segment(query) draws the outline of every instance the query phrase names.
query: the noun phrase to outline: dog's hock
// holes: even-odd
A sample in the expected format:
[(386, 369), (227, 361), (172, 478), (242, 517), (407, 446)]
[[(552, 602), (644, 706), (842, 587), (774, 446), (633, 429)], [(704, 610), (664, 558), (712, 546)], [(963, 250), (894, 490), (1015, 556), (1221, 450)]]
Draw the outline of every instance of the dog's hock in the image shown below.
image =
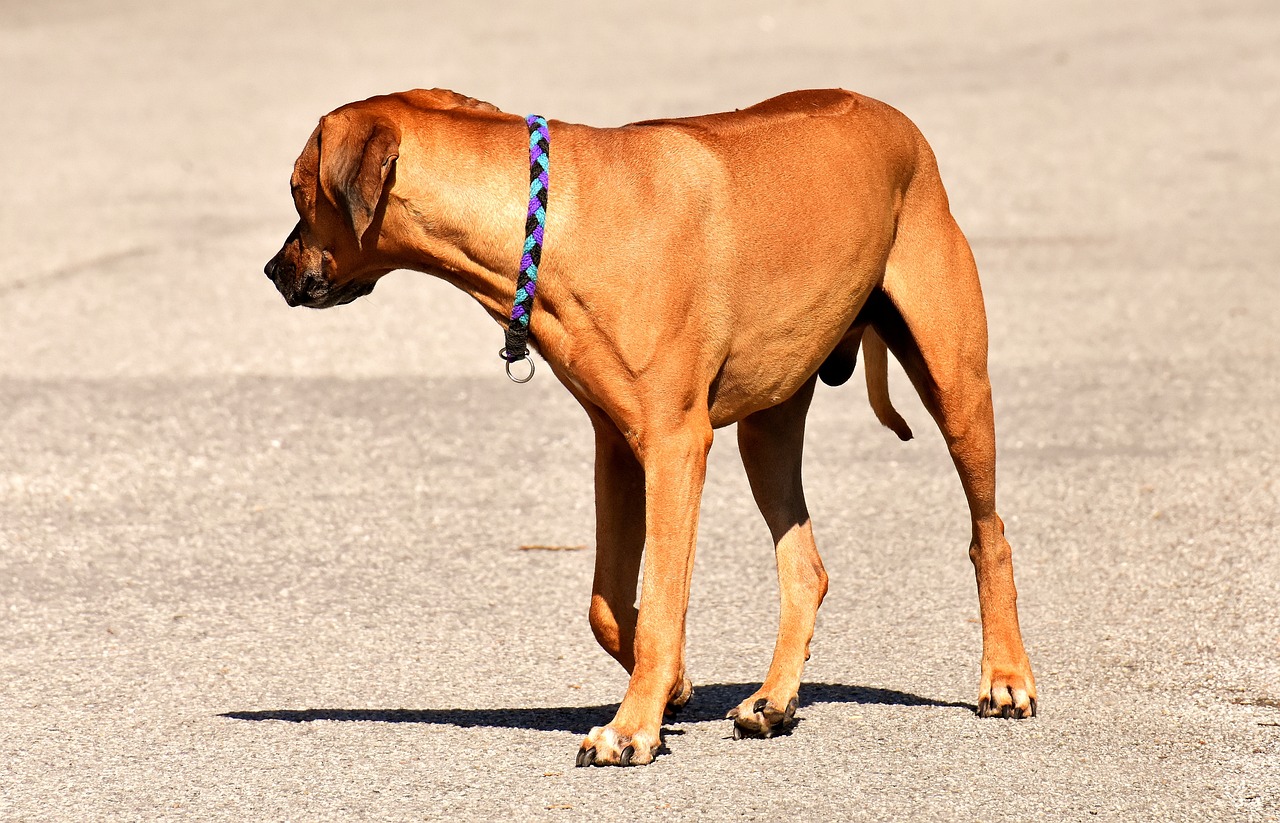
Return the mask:
[(372, 222), (387, 185), (388, 179), (398, 155), (401, 133), (392, 121), (349, 110), (341, 110), (322, 118), (319, 139), (320, 158), (319, 165), (320, 184), (326, 196), (341, 211), (346, 213), (359, 245)]

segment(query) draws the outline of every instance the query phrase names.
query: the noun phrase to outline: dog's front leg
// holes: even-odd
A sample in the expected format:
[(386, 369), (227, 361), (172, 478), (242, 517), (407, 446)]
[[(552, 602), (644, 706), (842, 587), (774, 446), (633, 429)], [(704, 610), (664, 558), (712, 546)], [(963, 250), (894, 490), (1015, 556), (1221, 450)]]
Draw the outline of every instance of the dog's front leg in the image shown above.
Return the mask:
[(602, 412), (592, 409), (589, 413), (595, 430), (596, 446), (595, 466), (596, 554), (589, 623), (599, 644), (631, 674), (635, 669), (634, 648), (637, 613), (635, 602), (645, 535), (645, 473), (633, 450), (611, 419)]
[(578, 765), (635, 765), (651, 763), (659, 747), (664, 708), (681, 684), (687, 609), (701, 492), (705, 478), (706, 458), (713, 434), (707, 419), (647, 432), (636, 443), (636, 453), (644, 469), (645, 506), (645, 535), (644, 572), (634, 644), (634, 667), (626, 694), (613, 720), (607, 726), (594, 728), (582, 742), (577, 758)]
[[(631, 447), (611, 419), (599, 409), (587, 407), (595, 430), (596, 448), (595, 467), (596, 553), (589, 623), (599, 644), (631, 674), (635, 668), (636, 595), (645, 535), (645, 472)], [(682, 676), (667, 706), (668, 715), (678, 712), (692, 696), (692, 684)]]

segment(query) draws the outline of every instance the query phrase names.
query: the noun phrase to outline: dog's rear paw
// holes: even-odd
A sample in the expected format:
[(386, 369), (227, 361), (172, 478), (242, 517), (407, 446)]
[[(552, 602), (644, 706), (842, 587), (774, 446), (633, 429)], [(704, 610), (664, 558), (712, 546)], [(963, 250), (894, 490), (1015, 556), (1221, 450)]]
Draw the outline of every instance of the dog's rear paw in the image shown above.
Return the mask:
[(760, 697), (757, 693), (729, 711), (725, 717), (733, 720), (733, 739), (740, 739), (744, 737), (756, 737), (769, 738), (782, 734), (787, 734), (795, 726), (798, 697), (792, 696), (783, 708), (766, 697)]
[(661, 748), (661, 734), (642, 731), (627, 735), (610, 726), (593, 728), (582, 743), (576, 757), (576, 767), (613, 765), (622, 766), (645, 765), (652, 762)]
[(672, 720), (682, 711), (694, 694), (693, 684), (686, 676), (682, 676), (681, 680), (669, 701), (664, 709), (664, 720)]
[(978, 717), (993, 717), (1023, 719), (1034, 717), (1037, 713), (1036, 687), (1029, 664), (1025, 662), (1019, 667), (994, 667), (990, 674), (985, 673), (981, 683), (977, 711)]

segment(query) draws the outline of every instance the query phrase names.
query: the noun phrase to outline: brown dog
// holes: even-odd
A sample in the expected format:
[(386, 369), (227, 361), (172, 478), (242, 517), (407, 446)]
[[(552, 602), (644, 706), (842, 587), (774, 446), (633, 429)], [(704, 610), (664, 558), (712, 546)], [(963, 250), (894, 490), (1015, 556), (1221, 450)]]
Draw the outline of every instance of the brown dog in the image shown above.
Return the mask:
[[(555, 374), (587, 410), (596, 436), (597, 557), (589, 623), (602, 646), (632, 675), (615, 718), (582, 741), (577, 764), (644, 764), (656, 756), (665, 709), (682, 706), (692, 692), (683, 664), (685, 624), (700, 497), (713, 430), (734, 423), (752, 491), (776, 543), (782, 612), (774, 656), (761, 688), (730, 711), (736, 732), (769, 736), (792, 725), (801, 675), (827, 578), (814, 543), (801, 483), (803, 427), (817, 377), (835, 385), (847, 380), (863, 347), (871, 405), (880, 420), (905, 440), (912, 434), (888, 402), (886, 345), (901, 362), (943, 434), (968, 499), (983, 635), (979, 715), (1023, 718), (1035, 715), (1036, 688), (1019, 630), (1010, 548), (995, 508), (995, 447), (984, 306), (971, 250), (951, 214), (932, 151), (910, 120), (885, 104), (843, 90), (788, 93), (742, 111), (601, 129), (553, 121), (546, 238), (530, 337)], [(355, 300), (392, 269), (422, 270), (453, 282), (504, 323), (512, 305), (528, 195), (527, 135), (522, 118), (450, 92), (435, 89), (383, 96), (344, 106), (321, 120), (296, 164), (291, 187), (301, 221), (265, 270), (291, 305), (324, 308)], [(643, 584), (635, 606), (643, 554)]]

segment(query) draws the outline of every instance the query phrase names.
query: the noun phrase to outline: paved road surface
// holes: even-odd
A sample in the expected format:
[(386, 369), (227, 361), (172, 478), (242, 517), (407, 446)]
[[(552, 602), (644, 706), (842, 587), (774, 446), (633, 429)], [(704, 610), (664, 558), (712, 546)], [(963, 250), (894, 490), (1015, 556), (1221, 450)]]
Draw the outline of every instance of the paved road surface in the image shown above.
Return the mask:
[[(460, 3), (96, 2), (0, 3), (0, 819), (458, 819), (1275, 820), (1280, 818), (1280, 377), (1280, 163), (1280, 9), (1272, 1), (1060, 3), (1052, 15), (1026, 4), (657, 3), (614, 5)], [(571, 769), (579, 736), (611, 714), (625, 677), (595, 646), (585, 621), (591, 553), (520, 551), (521, 544), (586, 545), (592, 537), (589, 425), (564, 391), (542, 376), (527, 388), (508, 385), (493, 354), (502, 334), (467, 298), (421, 275), (392, 275), (369, 300), (327, 313), (288, 310), (260, 272), (293, 222), (286, 177), (317, 116), (350, 99), (414, 86), (449, 86), (513, 110), (601, 124), (742, 106), (791, 88), (844, 85), (892, 102), (918, 121), (938, 152), (957, 216), (972, 238), (987, 289), (1001, 454), (1001, 504), (1015, 550), (1025, 633), (1039, 680), (1043, 715), (1031, 722), (980, 721), (973, 716), (980, 639), (963, 501), (942, 444), (896, 370), (893, 390), (921, 438), (905, 445), (876, 425), (857, 385), (818, 394), (806, 471), (816, 530), (834, 584), (819, 622), (797, 732), (777, 741), (731, 741), (723, 712), (752, 690), (769, 660), (775, 613), (771, 552), (728, 435), (713, 448), (691, 609), (689, 664), (699, 692), (655, 766), (630, 770)]]

